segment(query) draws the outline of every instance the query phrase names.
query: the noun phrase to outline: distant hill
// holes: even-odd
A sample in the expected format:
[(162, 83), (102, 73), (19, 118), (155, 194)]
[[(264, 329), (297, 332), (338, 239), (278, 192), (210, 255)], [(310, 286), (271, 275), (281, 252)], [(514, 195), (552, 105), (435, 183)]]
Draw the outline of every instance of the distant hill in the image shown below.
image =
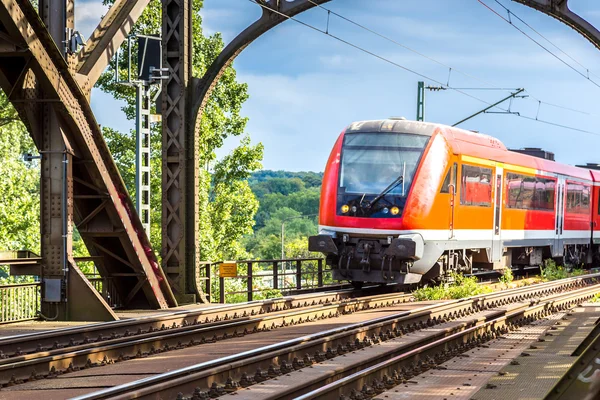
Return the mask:
[(259, 210), (255, 216), (255, 231), (265, 226), (273, 214), (282, 209), (290, 209), (302, 215), (313, 215), (318, 213), (321, 182), (323, 177), (323, 173), (262, 170), (253, 173), (248, 180), (252, 190), (260, 202)]
[(286, 196), (292, 193), (303, 191), (305, 189), (316, 188), (320, 188), (323, 176), (323, 172), (295, 172), (279, 170), (280, 171), (266, 170), (263, 170), (252, 173), (248, 181), (254, 193), (259, 199), (263, 197), (267, 194), (271, 194), (278, 193)]

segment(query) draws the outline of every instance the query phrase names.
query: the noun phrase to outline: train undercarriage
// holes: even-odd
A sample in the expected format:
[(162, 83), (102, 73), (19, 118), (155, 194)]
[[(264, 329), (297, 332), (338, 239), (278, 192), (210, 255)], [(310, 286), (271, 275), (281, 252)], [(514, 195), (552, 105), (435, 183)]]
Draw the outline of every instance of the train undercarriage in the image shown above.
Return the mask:
[(550, 246), (526, 246), (504, 247), (501, 258), (493, 262), (490, 248), (462, 248), (443, 249), (432, 258), (431, 251), (425, 251), (426, 244), (419, 235), (364, 237), (357, 237), (344, 234), (336, 236), (320, 235), (311, 237), (309, 243), (310, 251), (320, 251), (326, 255), (326, 263), (331, 267), (333, 278), (342, 281), (347, 280), (357, 287), (361, 286), (364, 282), (377, 283), (422, 284), (443, 282), (451, 280), (452, 273), (457, 272), (467, 274), (493, 270), (502, 270), (507, 267), (516, 268), (523, 268), (535, 266), (544, 266), (546, 260), (554, 260), (555, 264), (564, 266), (568, 270), (600, 265), (600, 246), (589, 244), (562, 244), (563, 250), (562, 255)]

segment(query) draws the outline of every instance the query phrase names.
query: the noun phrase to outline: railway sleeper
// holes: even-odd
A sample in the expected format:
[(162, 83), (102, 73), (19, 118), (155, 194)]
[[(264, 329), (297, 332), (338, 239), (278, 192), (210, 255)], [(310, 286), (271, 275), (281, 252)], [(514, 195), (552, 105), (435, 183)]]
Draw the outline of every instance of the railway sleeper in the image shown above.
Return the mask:
[[(360, 392), (352, 390), (350, 398), (370, 398), (388, 389), (397, 383), (404, 382), (413, 377), (430, 369), (435, 368), (440, 364), (454, 357), (465, 356), (463, 353), (477, 346), (486, 346), (483, 344), (493, 339), (498, 338), (509, 331), (515, 330), (522, 326), (533, 322), (550, 314), (563, 311), (581, 301), (577, 299), (550, 305), (546, 308), (522, 317), (512, 321), (505, 321), (505, 324), (500, 326), (489, 326), (486, 331), (478, 333), (468, 338), (465, 342), (450, 346), (432, 356), (427, 355), (425, 360), (419, 360), (417, 363), (413, 362), (407, 367), (402, 367), (401, 372), (395, 371), (390, 379), (386, 374), (382, 380), (374, 379), (371, 385), (364, 385)], [(317, 351), (315, 358), (319, 361), (323, 361), (330, 358)], [(584, 300), (591, 298), (591, 295), (584, 298)], [(330, 353), (329, 349), (326, 355)]]
[[(440, 323), (476, 312), (476, 306), (473, 309), (457, 313), (457, 312), (452, 313), (449, 318), (445, 313), (443, 318), (439, 316), (431, 318), (421, 319), (420, 321), (394, 328), (394, 337), (400, 336), (407, 333)], [(386, 337), (373, 334), (371, 338), (365, 337), (361, 341), (357, 338), (354, 344), (348, 343), (349, 348), (363, 348), (372, 345), (381, 341), (389, 340), (393, 335)], [(81, 368), (90, 368), (130, 359), (130, 357), (120, 353), (116, 358), (109, 358), (105, 355), (103, 359), (95, 362), (88, 358), (86, 364)], [(156, 349), (152, 346), (148, 352), (138, 350), (134, 357), (139, 358), (144, 358), (150, 355), (183, 347), (182, 342), (179, 340), (176, 345), (172, 346), (167, 343), (162, 349)], [(50, 372), (46, 375), (31, 374), (29, 378), (33, 377), (37, 379), (44, 377), (51, 378), (63, 373), (75, 370), (76, 366), (71, 362), (68, 367), (59, 370), (54, 366), (51, 367)], [(215, 334), (211, 340), (202, 337), (199, 343), (214, 342), (231, 336), (235, 336), (233, 332), (230, 336), (226, 333), (219, 337)], [(30, 379), (24, 378), (12, 379), (4, 385), (13, 385), (17, 382), (23, 382)], [(259, 328), (255, 325), (252, 332), (268, 330), (266, 326)], [(338, 353), (336, 349), (330, 349), (334, 351), (324, 352), (326, 360), (328, 354)], [(192, 337), (189, 343), (189, 346), (199, 344)], [(298, 365), (293, 365), (294, 369), (302, 366)], [(245, 328), (244, 334), (250, 333)], [(276, 327), (274, 323), (271, 328), (273, 329)], [(321, 358), (320, 354), (314, 358)], [(335, 315), (330, 312), (329, 316)], [(324, 314), (321, 316), (326, 318)], [(335, 313), (336, 316), (340, 313)]]

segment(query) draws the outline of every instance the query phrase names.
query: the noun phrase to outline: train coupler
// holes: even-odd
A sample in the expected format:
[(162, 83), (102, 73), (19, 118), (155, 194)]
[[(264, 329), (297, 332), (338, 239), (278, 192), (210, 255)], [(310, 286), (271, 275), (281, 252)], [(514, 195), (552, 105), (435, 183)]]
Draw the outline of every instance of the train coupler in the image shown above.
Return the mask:
[(370, 263), (371, 265), (370, 258), (370, 252), (372, 247), (370, 243), (365, 243), (363, 249), (363, 255), (361, 259), (360, 263), (364, 272), (370, 272)]

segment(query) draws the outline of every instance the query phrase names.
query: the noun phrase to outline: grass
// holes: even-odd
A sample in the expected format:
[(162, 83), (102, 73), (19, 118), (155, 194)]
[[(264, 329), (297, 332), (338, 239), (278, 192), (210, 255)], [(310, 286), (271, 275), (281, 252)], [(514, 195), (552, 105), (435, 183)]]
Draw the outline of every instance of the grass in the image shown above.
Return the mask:
[(550, 281), (567, 278), (569, 276), (567, 270), (562, 266), (557, 265), (555, 261), (551, 259), (545, 259), (543, 266), (540, 266), (541, 274), (544, 281)]
[(452, 283), (426, 287), (418, 289), (413, 292), (415, 299), (419, 301), (424, 300), (436, 300), (459, 299), (485, 293), (489, 293), (493, 291), (490, 287), (477, 284), (477, 277), (466, 277), (459, 273), (451, 273)]
[(541, 274), (544, 281), (550, 281), (555, 280), (584, 275), (586, 271), (580, 268), (573, 268), (569, 273), (569, 270), (563, 266), (557, 265), (555, 261), (551, 259), (546, 259), (543, 266), (540, 266)]
[(513, 281), (514, 279), (513, 273), (511, 268), (505, 267), (503, 274), (499, 279), (500, 282), (505, 285), (505, 288), (508, 288)]

